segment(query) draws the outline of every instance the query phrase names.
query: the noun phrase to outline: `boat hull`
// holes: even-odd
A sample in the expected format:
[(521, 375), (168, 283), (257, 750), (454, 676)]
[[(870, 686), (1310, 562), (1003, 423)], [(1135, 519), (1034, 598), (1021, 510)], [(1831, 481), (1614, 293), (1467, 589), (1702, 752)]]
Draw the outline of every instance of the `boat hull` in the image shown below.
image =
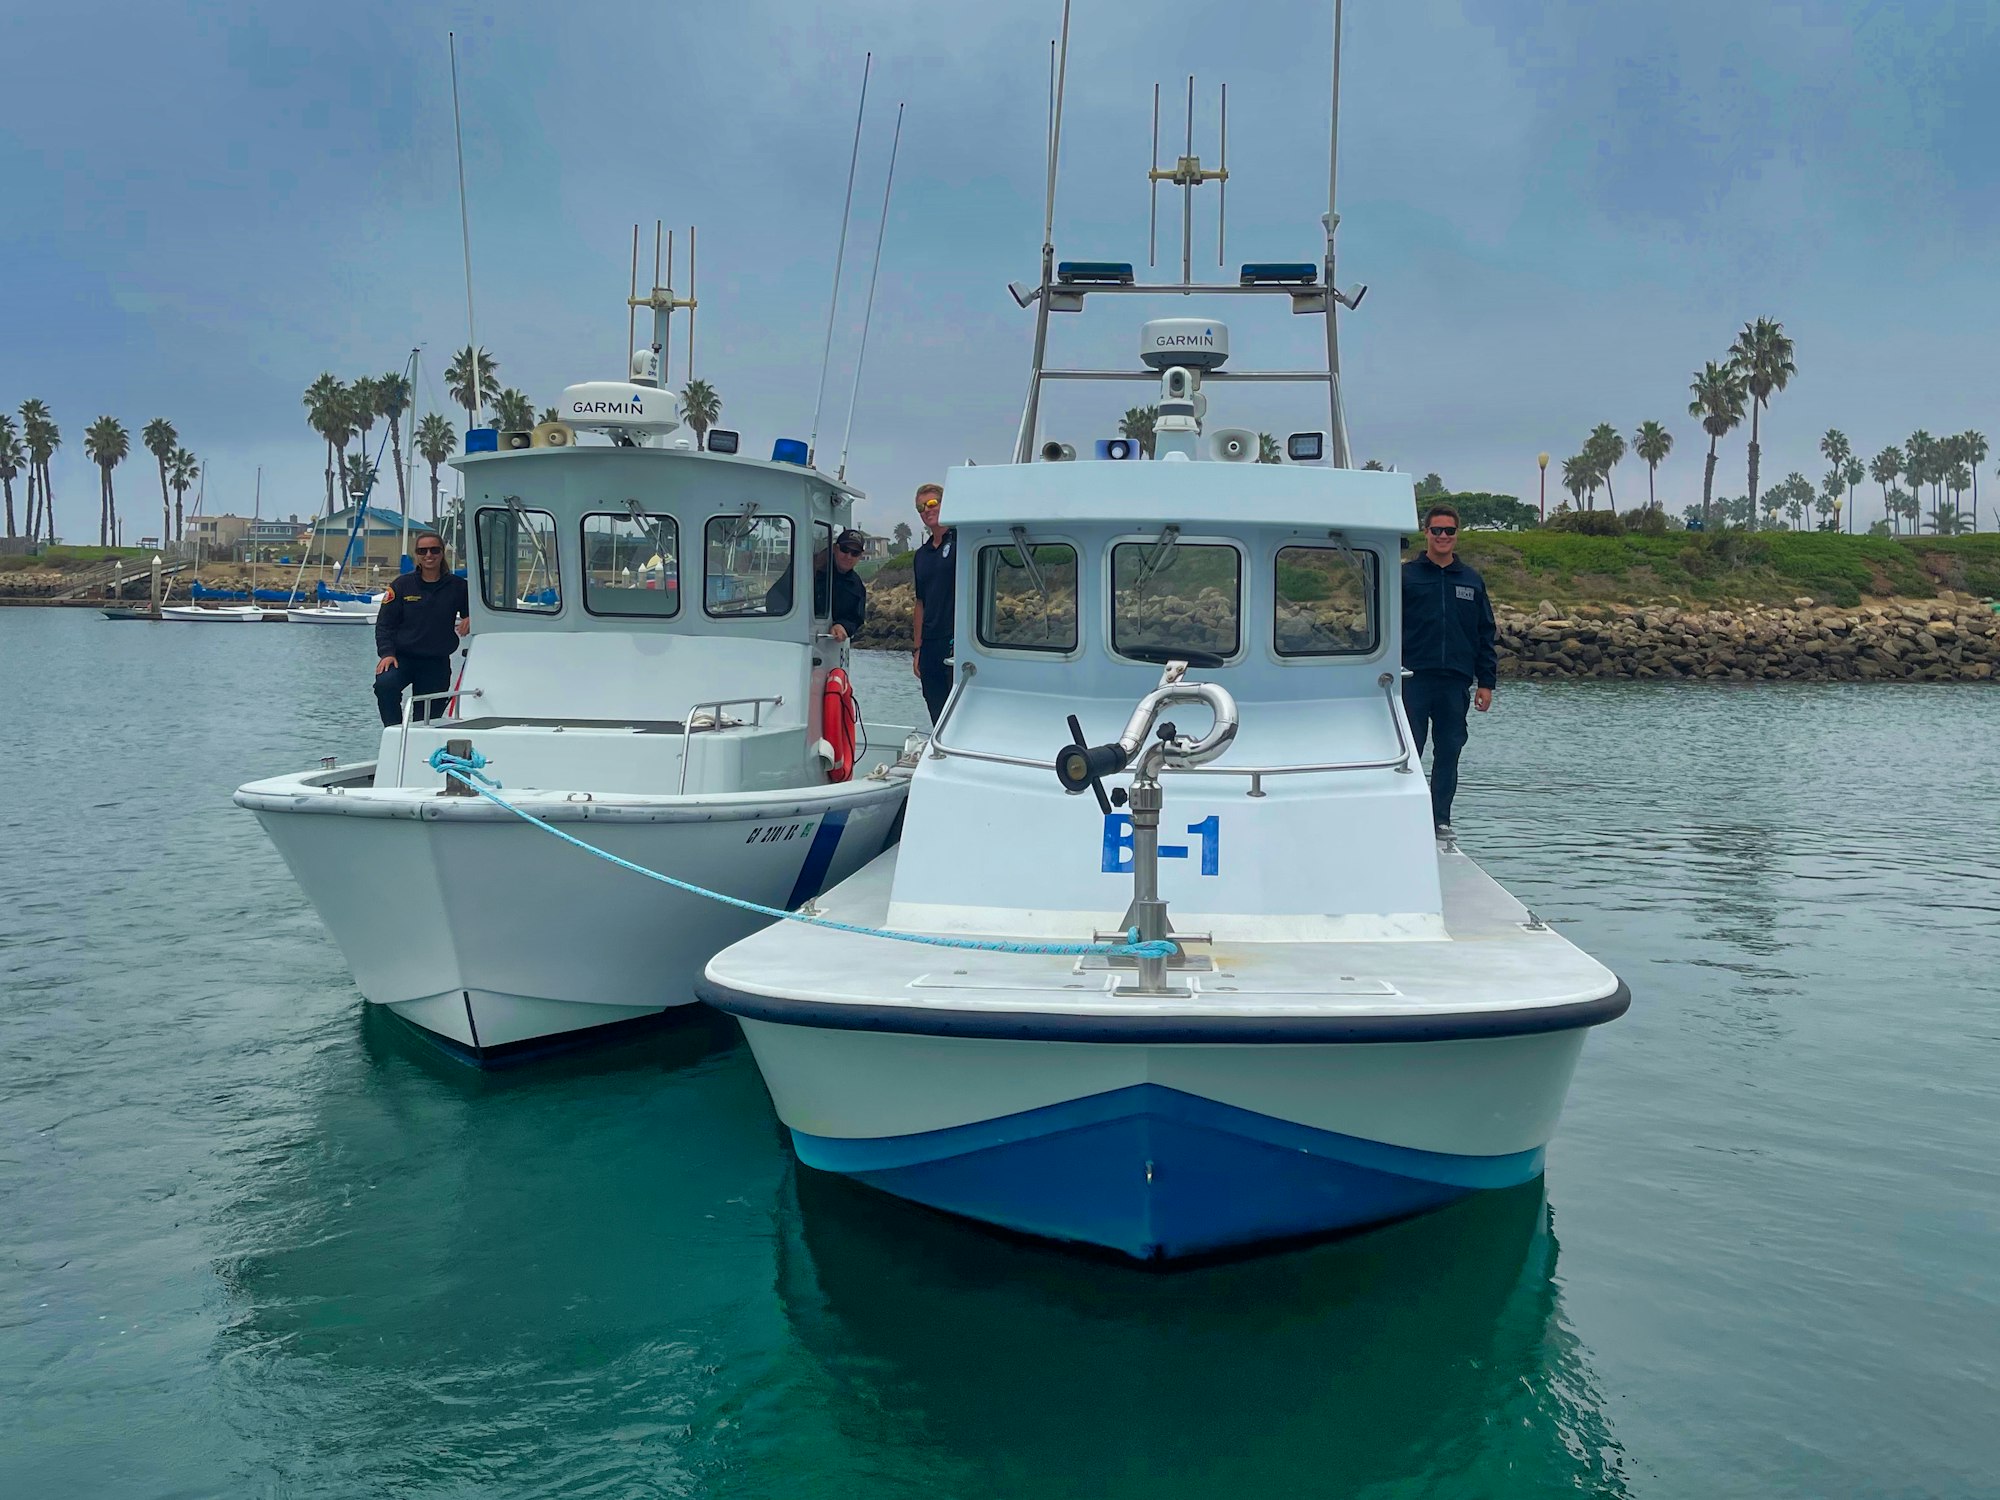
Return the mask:
[[(692, 983), (715, 950), (757, 929), (766, 919), (648, 880), (567, 845), (487, 804), (432, 797), (397, 809), (294, 783), (260, 783), (237, 794), (260, 822), (339, 947), (360, 991), (473, 1061), (493, 1061), (573, 1034), (650, 1017), (696, 1001)], [(887, 781), (850, 785), (836, 800), (767, 800), (712, 810), (621, 807), (616, 818), (583, 802), (533, 807), (576, 836), (646, 868), (769, 906), (794, 906), (878, 854), (892, 835), (904, 785)]]
[(1477, 1191), (1510, 1187), (1538, 1177), (1583, 1040), (1583, 1028), (1451, 1041), (1231, 1045), (1040, 1042), (796, 1026), (738, 1015), (801, 1162), (926, 1205), (1019, 1232), (1111, 1250), (1141, 1260), (1173, 1260), (1364, 1228), (1428, 1210)]

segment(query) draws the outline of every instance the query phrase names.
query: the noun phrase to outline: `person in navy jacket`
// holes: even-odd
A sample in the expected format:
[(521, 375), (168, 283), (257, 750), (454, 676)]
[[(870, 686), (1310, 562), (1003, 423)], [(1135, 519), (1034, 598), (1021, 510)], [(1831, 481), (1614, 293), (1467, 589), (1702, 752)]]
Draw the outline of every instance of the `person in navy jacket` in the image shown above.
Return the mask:
[[(418, 697), (446, 692), (451, 686), (450, 658), (468, 631), (469, 593), (467, 582), (447, 569), (442, 536), (427, 529), (414, 538), (415, 571), (397, 578), (380, 607), (374, 631), (379, 658), (374, 685), (382, 725), (391, 727), (401, 721), (401, 693), (408, 686)], [(412, 718), (418, 720), (444, 716), (445, 700), (415, 703)]]
[(1403, 665), (1409, 672), (1403, 683), (1403, 699), (1419, 756), (1431, 738), (1435, 741), (1430, 791), (1437, 833), (1449, 838), (1460, 756), (1468, 738), (1468, 708), (1489, 711), (1497, 680), (1496, 623), (1488, 594), (1481, 575), (1454, 555), (1460, 519), (1451, 505), (1440, 502), (1427, 507), (1424, 519), (1426, 550), (1402, 565)]

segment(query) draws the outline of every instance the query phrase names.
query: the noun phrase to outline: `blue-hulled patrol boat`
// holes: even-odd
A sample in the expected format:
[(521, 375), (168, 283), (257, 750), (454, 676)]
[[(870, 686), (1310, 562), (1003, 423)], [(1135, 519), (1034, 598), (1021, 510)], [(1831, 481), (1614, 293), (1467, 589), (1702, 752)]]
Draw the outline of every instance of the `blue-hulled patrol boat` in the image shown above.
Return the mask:
[[(1185, 237), (1181, 281), (1143, 284), (1128, 264), (1057, 264), (1046, 233), (1040, 286), (1015, 292), (1038, 313), (1029, 394), (1012, 464), (954, 469), (946, 485), (958, 554), (957, 682), (912, 784), (901, 841), (820, 898), (822, 915), (854, 926), (1006, 941), (1016, 952), (951, 952), (782, 922), (735, 943), (707, 963), (700, 993), (739, 1018), (801, 1163), (1008, 1229), (1162, 1261), (1359, 1228), (1537, 1177), (1587, 1033), (1630, 1005), (1620, 979), (1533, 916), (1433, 826), (1425, 782), (1400, 700), (1399, 543), (1417, 524), (1409, 476), (1348, 468), (1334, 316), (1360, 296), (1335, 291), (1332, 212), (1322, 264), (1247, 264), (1235, 284), (1195, 284)], [(1246, 372), (1228, 368), (1229, 328), (1208, 315), (1146, 323), (1134, 370), (1051, 369), (1046, 362), (1049, 315), (1103, 295), (1284, 297), (1327, 322), (1324, 369)], [(1081, 377), (1155, 383), (1160, 412), (1150, 460), (1078, 462), (1039, 426), (1045, 381)], [(1293, 434), (1285, 462), (1260, 462), (1256, 430), (1206, 427), (1207, 398), (1237, 403), (1269, 380), (1312, 380), (1328, 391), (1331, 432)], [(1116, 936), (1172, 942), (1170, 957), (1036, 955), (1034, 946)], [(1192, 155), (1165, 177), (1191, 194), (1205, 173)]]

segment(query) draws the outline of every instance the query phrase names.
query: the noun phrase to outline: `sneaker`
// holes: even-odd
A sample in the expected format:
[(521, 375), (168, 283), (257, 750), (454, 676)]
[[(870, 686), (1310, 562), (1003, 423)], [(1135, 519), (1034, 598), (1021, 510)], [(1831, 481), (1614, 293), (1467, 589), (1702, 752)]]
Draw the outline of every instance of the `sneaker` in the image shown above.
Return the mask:
[(1435, 828), (1435, 835), (1440, 842), (1451, 842), (1455, 840), (1455, 831), (1451, 823), (1436, 823)]

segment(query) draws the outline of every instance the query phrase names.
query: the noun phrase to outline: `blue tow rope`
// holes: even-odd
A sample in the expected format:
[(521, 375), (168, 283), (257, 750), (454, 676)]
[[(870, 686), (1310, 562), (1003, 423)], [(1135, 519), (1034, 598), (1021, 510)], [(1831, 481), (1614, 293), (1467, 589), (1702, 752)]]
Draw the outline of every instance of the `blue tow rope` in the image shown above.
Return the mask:
[(1115, 956), (1141, 958), (1168, 958), (1176, 952), (1176, 944), (1166, 940), (1138, 940), (1136, 927), (1128, 930), (1128, 941), (1121, 944), (1085, 943), (1026, 943), (1003, 940), (964, 939), (879, 929), (767, 906), (696, 885), (645, 867), (594, 846), (513, 805), (497, 793), (500, 783), (483, 773), (487, 758), (477, 752), (461, 758), (439, 747), (428, 758), (428, 765), (527, 823), (591, 855), (632, 872), (688, 893), (771, 918), (787, 920), (852, 934), (950, 949), (1046, 956)]

